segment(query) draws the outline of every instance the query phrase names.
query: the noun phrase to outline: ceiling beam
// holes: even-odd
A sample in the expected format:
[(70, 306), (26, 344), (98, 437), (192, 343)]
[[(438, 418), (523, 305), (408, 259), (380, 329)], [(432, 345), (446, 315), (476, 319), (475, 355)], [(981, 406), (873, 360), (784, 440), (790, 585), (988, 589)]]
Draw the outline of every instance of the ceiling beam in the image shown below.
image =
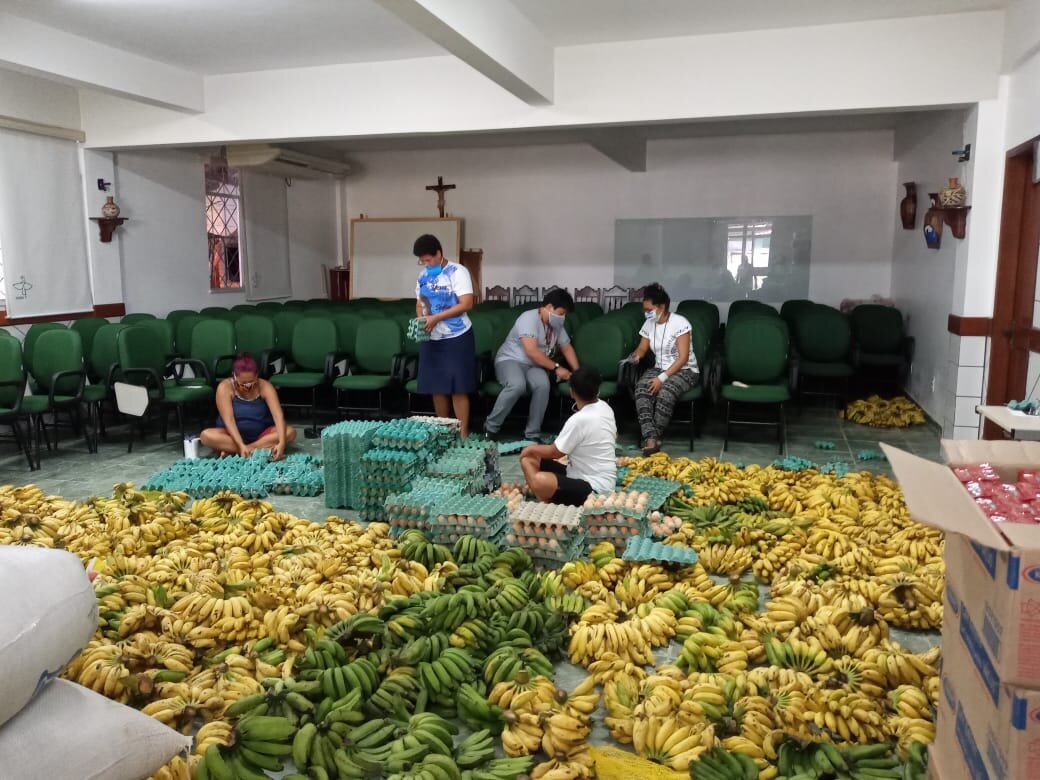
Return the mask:
[(589, 130), (586, 136), (588, 144), (614, 162), (631, 172), (647, 172), (647, 141), (645, 135), (635, 130), (623, 128)]
[(86, 87), (150, 104), (196, 114), (205, 110), (203, 76), (194, 73), (9, 14), (0, 11), (0, 67), (76, 86)]
[(506, 90), (530, 105), (547, 105), (553, 102), (554, 74), (554, 49), (536, 27), (507, 0), (376, 0), (380, 5)]

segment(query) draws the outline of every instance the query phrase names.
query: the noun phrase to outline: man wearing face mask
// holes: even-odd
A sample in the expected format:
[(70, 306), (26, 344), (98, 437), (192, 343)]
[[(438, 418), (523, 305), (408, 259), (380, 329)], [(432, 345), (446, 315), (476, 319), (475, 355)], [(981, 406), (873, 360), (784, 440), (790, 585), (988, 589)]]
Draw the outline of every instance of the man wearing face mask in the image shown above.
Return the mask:
[[(555, 381), (568, 381), (572, 370), (579, 368), (579, 362), (564, 325), (565, 317), (574, 307), (573, 297), (565, 290), (559, 289), (546, 293), (540, 308), (521, 313), (495, 357), (496, 378), (503, 388), (485, 424), (485, 436), (495, 438), (513, 407), (523, 395), (530, 393), (529, 415), (525, 429), (525, 439), (540, 440), (541, 427), (551, 391), (550, 377)], [(552, 357), (558, 348), (569, 368), (559, 363)]]
[(642, 437), (643, 455), (652, 455), (660, 450), (662, 436), (670, 420), (679, 398), (699, 382), (699, 372), (696, 357), (692, 349), (691, 324), (684, 316), (670, 312), (670, 297), (660, 284), (654, 283), (645, 287), (643, 305), (646, 320), (640, 331), (641, 342), (629, 359), (637, 365), (650, 350), (654, 355), (654, 366), (642, 374), (636, 385), (635, 400)]

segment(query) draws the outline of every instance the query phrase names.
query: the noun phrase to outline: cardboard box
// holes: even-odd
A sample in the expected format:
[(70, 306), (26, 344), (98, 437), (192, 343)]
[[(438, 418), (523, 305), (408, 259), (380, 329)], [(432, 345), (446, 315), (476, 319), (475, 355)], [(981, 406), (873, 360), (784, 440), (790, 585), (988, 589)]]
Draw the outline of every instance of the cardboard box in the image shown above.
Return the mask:
[(940, 755), (940, 767), (954, 777), (967, 777), (973, 780), (1035, 780), (1040, 777), (1040, 691), (1005, 684), (997, 677), (995, 667), (981, 644), (970, 645), (962, 633), (944, 633), (942, 649), (941, 693), (936, 724), (936, 740), (932, 755)]
[[(1002, 681), (1028, 687), (1040, 687), (1040, 525), (995, 523), (986, 517), (947, 465), (937, 464), (886, 444), (881, 445), (901, 486), (911, 516), (917, 521), (947, 532), (945, 554), (947, 586), (946, 612), (962, 609), (967, 619), (961, 621), (963, 630), (972, 633), (985, 647)], [(1040, 467), (1040, 442), (943, 441), (944, 452), (949, 465), (992, 464), (1005, 481), (1014, 482), (1019, 469)]]
[(928, 771), (927, 776), (928, 780), (972, 780), (971, 776), (966, 767), (956, 754), (952, 753), (950, 748), (940, 744), (938, 733), (936, 740), (929, 749)]

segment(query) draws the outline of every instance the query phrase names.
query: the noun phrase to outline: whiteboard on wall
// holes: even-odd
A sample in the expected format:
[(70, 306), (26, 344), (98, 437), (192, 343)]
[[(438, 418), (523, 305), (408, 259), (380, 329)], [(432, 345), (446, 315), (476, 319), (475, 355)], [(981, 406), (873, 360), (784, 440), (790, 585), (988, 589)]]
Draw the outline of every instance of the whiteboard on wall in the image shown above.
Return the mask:
[(415, 239), (424, 234), (432, 234), (440, 240), (445, 258), (452, 262), (458, 262), (462, 236), (462, 219), (454, 217), (441, 218), (366, 218), (352, 219), (350, 225), (350, 270), (351, 298), (367, 297), (389, 299), (410, 297), (414, 295), (419, 269), (412, 249)]

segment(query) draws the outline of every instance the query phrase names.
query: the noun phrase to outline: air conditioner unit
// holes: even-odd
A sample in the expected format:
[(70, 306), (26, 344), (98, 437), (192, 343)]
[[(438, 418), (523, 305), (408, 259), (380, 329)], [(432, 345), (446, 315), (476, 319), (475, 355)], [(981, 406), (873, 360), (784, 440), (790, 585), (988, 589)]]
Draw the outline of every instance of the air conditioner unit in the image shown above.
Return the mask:
[(266, 144), (245, 144), (226, 146), (226, 161), (229, 166), (240, 168), (253, 168), (272, 175), (314, 179), (330, 177), (346, 177), (351, 171), (351, 167), (348, 163), (310, 155)]

